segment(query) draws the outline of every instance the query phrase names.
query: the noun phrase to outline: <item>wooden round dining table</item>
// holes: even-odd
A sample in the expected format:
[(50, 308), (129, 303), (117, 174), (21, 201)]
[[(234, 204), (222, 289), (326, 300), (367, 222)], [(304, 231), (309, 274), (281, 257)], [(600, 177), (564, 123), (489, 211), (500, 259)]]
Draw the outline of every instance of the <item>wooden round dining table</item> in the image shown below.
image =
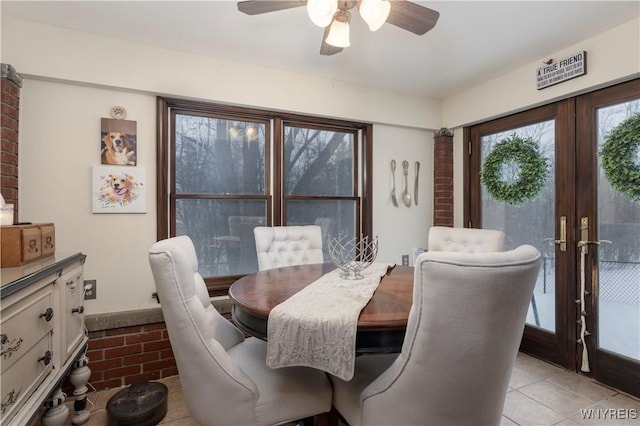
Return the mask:
[[(232, 317), (237, 326), (245, 332), (260, 339), (267, 340), (267, 322), (271, 309), (288, 298), (335, 268), (332, 263), (293, 266), (271, 269), (244, 276), (232, 284), (229, 290), (229, 296), (233, 302)], [(406, 266), (395, 266), (382, 279), (373, 296), (361, 312), (358, 319), (356, 341), (356, 353), (400, 352), (404, 338), (409, 312), (412, 304), (413, 278), (414, 268)]]

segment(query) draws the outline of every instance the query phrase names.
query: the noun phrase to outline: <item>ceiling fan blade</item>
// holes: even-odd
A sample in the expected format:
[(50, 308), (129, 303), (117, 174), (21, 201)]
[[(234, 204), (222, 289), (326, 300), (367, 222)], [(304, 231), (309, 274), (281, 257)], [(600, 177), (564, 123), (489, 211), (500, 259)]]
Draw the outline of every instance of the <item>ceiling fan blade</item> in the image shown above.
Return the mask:
[(326, 39), (329, 33), (331, 25), (328, 25), (325, 29), (322, 39), (321, 49), (320, 50), (320, 54), (323, 55), (327, 56), (332, 55), (339, 53), (344, 49), (340, 47), (336, 47), (331, 45), (326, 42)]
[(275, 0), (248, 0), (238, 2), (237, 6), (239, 11), (249, 15), (254, 15), (288, 9), (306, 5), (306, 0), (281, 0), (283, 1)]
[(396, 0), (391, 2), (391, 7), (387, 22), (418, 35), (423, 35), (435, 26), (439, 17), (439, 12), (405, 0)]

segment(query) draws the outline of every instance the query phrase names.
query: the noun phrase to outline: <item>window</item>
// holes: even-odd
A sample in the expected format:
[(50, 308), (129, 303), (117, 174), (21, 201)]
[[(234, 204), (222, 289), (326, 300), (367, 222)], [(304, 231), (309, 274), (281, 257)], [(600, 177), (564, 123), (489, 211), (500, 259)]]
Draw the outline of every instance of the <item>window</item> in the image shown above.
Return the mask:
[(319, 224), (322, 228), (326, 254), (326, 240), (332, 236), (345, 235), (354, 237), (371, 234), (371, 180), (367, 173), (371, 173), (371, 124), (354, 122), (163, 98), (158, 98), (158, 239), (187, 234), (193, 241), (198, 255), (199, 267), (212, 295), (225, 294), (230, 284), (242, 275), (258, 271), (253, 230), (255, 226)]

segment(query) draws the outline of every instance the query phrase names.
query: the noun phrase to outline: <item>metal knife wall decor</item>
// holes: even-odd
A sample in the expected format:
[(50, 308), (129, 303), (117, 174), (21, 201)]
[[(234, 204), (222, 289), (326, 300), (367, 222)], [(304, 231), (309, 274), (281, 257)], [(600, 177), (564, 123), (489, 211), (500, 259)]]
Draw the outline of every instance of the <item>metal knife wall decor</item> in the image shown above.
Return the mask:
[(414, 194), (414, 200), (416, 207), (418, 204), (418, 195), (419, 191), (418, 190), (419, 176), (420, 162), (416, 160), (415, 165), (415, 173)]

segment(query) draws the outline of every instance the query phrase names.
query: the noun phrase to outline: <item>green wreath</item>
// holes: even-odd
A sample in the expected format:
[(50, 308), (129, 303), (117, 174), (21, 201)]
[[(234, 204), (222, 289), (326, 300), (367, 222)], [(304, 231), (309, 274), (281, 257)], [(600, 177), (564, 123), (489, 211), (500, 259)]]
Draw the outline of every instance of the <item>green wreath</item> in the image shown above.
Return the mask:
[(627, 196), (632, 200), (636, 201), (640, 200), (640, 163), (639, 159), (640, 141), (640, 113), (637, 113), (626, 120), (616, 127), (607, 135), (604, 143), (601, 148), (600, 153), (601, 163), (606, 177), (613, 188), (621, 192)]
[[(540, 152), (538, 143), (529, 138), (522, 138), (513, 134), (511, 137), (504, 139), (497, 143), (487, 156), (483, 164), (481, 172), (481, 181), (486, 191), (493, 199), (513, 205), (520, 205), (537, 196), (543, 188), (549, 173), (549, 167), (548, 160)], [(505, 180), (505, 169), (511, 169), (512, 180)]]

